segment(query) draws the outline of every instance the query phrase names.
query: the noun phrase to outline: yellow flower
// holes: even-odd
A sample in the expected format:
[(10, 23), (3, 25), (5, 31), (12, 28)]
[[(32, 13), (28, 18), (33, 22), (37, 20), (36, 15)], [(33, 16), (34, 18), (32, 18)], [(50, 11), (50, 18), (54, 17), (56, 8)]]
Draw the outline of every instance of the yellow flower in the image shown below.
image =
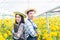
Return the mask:
[(0, 19), (0, 27), (2, 24), (2, 19)]
[(50, 27), (51, 30), (57, 30), (57, 27), (53, 24), (51, 24)]
[(43, 36), (44, 38), (48, 38), (48, 34), (46, 33), (44, 33)]
[(6, 32), (4, 35), (4, 38), (7, 38), (8, 36)]
[(44, 33), (48, 33), (48, 30), (43, 30)]
[(7, 26), (12, 26), (13, 24), (11, 19), (7, 18), (5, 19), (4, 20), (4, 25)]
[(0, 40), (5, 40), (3, 37), (2, 33), (0, 31)]
[(38, 29), (36, 30), (38, 34), (41, 34), (40, 30)]
[(50, 36), (57, 36), (57, 32), (50, 32)]
[(60, 33), (59, 31), (58, 36), (60, 39)]
[(40, 22), (42, 25), (46, 24), (46, 21), (42, 21)]
[(5, 40), (1, 34), (0, 36), (0, 40)]
[(58, 27), (57, 30), (60, 31), (60, 27)]
[(47, 37), (46, 40), (52, 40), (52, 37)]
[(11, 35), (11, 33), (8, 29), (7, 31), (7, 34), (10, 35)]
[(0, 31), (0, 36), (2, 34)]

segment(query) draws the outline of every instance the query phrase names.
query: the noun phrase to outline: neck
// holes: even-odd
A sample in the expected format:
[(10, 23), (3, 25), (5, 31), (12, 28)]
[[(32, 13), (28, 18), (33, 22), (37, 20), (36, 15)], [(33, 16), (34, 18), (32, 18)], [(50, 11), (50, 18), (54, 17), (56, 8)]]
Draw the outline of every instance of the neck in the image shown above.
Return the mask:
[(28, 19), (33, 20), (32, 18), (28, 18)]
[(17, 23), (20, 24), (20, 23), (21, 22)]
[(31, 20), (33, 20), (33, 18), (31, 18), (28, 16), (27, 18)]

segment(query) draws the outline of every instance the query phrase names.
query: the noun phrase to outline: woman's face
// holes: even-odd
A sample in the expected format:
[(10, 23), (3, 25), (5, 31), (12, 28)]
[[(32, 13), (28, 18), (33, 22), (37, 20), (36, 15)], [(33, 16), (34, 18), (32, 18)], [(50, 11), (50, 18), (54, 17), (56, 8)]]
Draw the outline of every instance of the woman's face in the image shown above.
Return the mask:
[(16, 22), (19, 23), (21, 22), (21, 16), (17, 14), (15, 17)]

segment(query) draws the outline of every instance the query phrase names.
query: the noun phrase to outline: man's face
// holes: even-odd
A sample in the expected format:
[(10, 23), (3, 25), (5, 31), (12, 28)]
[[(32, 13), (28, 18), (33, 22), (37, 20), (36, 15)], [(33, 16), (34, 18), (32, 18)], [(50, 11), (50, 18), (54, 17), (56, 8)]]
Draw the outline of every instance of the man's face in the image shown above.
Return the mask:
[(32, 11), (27, 14), (28, 16), (28, 18), (33, 19), (35, 13), (36, 12)]

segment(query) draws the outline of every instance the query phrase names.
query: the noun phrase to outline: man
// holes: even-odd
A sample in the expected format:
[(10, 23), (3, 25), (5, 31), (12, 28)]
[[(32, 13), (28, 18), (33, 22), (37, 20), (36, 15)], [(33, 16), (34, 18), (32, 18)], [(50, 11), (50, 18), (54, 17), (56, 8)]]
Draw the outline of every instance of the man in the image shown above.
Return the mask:
[(27, 16), (27, 20), (25, 22), (25, 36), (27, 39), (28, 40), (37, 40), (37, 32), (36, 31), (37, 27), (35, 23), (33, 22), (34, 14), (37, 12), (35, 10), (31, 9), (26, 12)]

